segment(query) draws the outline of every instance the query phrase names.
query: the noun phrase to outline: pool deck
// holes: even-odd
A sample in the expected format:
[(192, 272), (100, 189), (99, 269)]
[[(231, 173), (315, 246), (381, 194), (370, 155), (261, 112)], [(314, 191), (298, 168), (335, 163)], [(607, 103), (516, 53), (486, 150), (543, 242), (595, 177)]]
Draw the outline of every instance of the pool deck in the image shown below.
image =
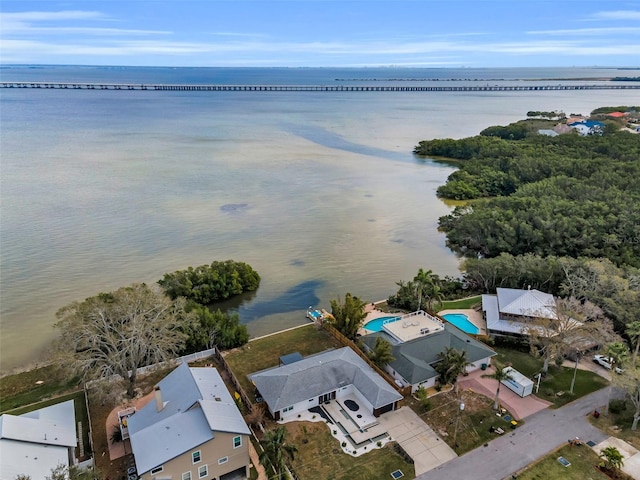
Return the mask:
[(479, 329), (479, 335), (487, 335), (486, 322), (483, 317), (481, 312), (479, 312), (473, 309), (448, 309), (440, 311), (437, 315), (441, 317), (447, 314), (464, 314), (468, 319), (472, 323)]

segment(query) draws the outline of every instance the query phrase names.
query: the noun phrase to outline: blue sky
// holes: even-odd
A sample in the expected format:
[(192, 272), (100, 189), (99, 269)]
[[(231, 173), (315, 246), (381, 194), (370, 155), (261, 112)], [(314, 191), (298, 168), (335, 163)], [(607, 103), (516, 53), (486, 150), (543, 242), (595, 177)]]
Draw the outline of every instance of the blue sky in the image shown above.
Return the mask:
[(427, 67), (640, 66), (640, 0), (358, 0), (296, 0), (282, 1), (208, 0), (17, 0), (3, 0), (0, 4), (0, 63), (167, 66), (404, 66)]

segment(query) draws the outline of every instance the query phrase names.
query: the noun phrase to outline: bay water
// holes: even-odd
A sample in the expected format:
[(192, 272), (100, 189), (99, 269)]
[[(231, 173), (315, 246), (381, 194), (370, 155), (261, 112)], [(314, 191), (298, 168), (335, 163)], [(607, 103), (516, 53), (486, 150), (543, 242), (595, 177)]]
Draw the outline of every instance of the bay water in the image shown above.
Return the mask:
[[(303, 323), (307, 306), (329, 308), (329, 301), (350, 292), (370, 302), (386, 298), (396, 290), (396, 281), (411, 279), (420, 267), (445, 275), (458, 275), (460, 260), (446, 248), (444, 235), (437, 231), (437, 219), (452, 209), (434, 193), (455, 167), (412, 155), (412, 149), (422, 139), (472, 136), (488, 126), (518, 121), (530, 110), (562, 110), (568, 113), (587, 113), (600, 106), (638, 104), (638, 91), (424, 92), (198, 92), (4, 89), (0, 91), (0, 202), (0, 369), (3, 373), (42, 361), (54, 335), (55, 312), (68, 303), (136, 282), (155, 283), (164, 273), (228, 258), (251, 264), (263, 278), (259, 290), (222, 305), (238, 311), (253, 337)], [(500, 70), (436, 69), (189, 69), (43, 66), (0, 68), (1, 81), (232, 84), (354, 84), (451, 81), (457, 84), (512, 82), (568, 83), (570, 78), (598, 78), (638, 72), (589, 69)]]

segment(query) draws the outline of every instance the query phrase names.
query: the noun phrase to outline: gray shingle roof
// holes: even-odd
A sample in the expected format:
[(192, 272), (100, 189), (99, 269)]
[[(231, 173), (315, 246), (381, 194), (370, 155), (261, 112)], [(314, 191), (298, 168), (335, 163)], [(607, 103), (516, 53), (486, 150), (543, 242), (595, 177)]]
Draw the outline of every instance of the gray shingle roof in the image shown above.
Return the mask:
[(189, 368), (187, 364), (183, 363), (158, 383), (162, 397), (164, 408), (158, 413), (154, 399), (128, 419), (128, 424), (132, 448), (138, 472), (142, 474), (214, 438), (214, 432), (219, 431), (249, 435), (249, 430), (217, 370), (213, 368)]
[[(496, 355), (494, 351), (482, 343), (474, 339), (449, 323), (445, 323), (445, 327), (443, 331), (436, 332), (417, 339), (402, 343), (392, 344), (392, 354), (396, 359), (388, 364), (393, 369), (411, 384), (421, 383), (438, 375), (432, 365), (438, 361), (438, 354), (448, 347), (466, 351), (468, 361), (473, 362)], [(379, 332), (362, 337), (363, 342), (372, 349), (375, 344), (376, 337), (380, 336)]]
[(348, 385), (352, 385), (376, 408), (380, 408), (403, 398), (398, 393), (348, 346), (340, 349), (325, 352), (311, 356), (297, 362), (250, 374), (249, 377), (274, 413), (286, 407), (327, 393)]

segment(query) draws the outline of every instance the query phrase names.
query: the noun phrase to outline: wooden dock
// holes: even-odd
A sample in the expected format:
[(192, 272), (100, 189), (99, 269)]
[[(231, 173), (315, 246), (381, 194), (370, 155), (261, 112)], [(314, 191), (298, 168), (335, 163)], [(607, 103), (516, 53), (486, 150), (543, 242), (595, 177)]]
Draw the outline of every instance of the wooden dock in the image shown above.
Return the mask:
[(91, 90), (123, 90), (182, 91), (231, 92), (235, 91), (250, 92), (489, 92), (586, 90), (625, 90), (640, 89), (640, 84), (593, 84), (571, 85), (562, 84), (550, 85), (525, 85), (427, 86), (416, 85), (412, 86), (380, 85), (373, 86), (367, 85), (202, 85), (180, 84), (123, 84), (101, 83), (71, 83), (49, 82), (0, 82), (0, 88), (56, 89)]

